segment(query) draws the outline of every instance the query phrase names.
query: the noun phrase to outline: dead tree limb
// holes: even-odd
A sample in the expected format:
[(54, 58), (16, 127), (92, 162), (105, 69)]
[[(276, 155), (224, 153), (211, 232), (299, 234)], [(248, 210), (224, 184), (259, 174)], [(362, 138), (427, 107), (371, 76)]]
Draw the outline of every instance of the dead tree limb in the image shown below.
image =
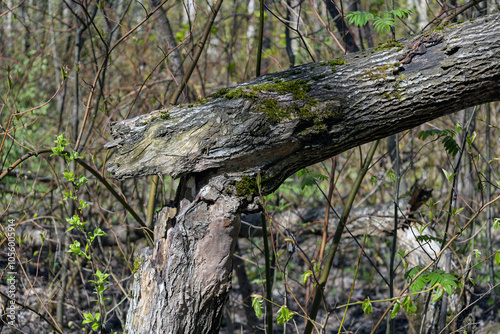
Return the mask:
[(263, 194), (271, 193), (290, 175), (300, 169), (354, 147), (413, 127), (441, 116), (472, 106), (500, 99), (500, 14), (495, 14), (458, 25), (384, 45), (378, 48), (327, 61), (299, 66), (286, 71), (265, 76), (218, 92), (208, 99), (193, 105), (177, 106), (116, 123), (112, 129), (113, 141), (107, 144), (108, 148), (117, 147), (107, 169), (117, 178), (134, 177), (155, 174), (167, 174), (180, 179), (175, 208), (164, 208), (155, 228), (155, 247), (153, 252), (143, 254), (143, 264), (137, 275), (126, 328), (131, 333), (218, 333), (223, 306), (230, 290), (231, 258), (240, 225), (240, 213), (258, 208), (254, 201), (259, 185)]

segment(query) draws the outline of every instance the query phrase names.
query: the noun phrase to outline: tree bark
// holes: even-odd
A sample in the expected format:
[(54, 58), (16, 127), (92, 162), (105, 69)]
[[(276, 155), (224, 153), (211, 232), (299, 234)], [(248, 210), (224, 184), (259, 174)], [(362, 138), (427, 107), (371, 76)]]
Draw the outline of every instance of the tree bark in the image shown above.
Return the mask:
[[(168, 174), (174, 177), (195, 173), (229, 174), (235, 178), (245, 175), (256, 175), (257, 171), (267, 176), (263, 191), (267, 193), (276, 189), (284, 179), (301, 168), (323, 160), (351, 148), (413, 127), (441, 116), (472, 106), (500, 99), (500, 15), (484, 17), (440, 31), (441, 43), (427, 48), (426, 54), (414, 56), (409, 64), (399, 63), (396, 58), (409, 53), (408, 46), (354, 53), (332, 61), (303, 65), (283, 72), (267, 75), (231, 88), (229, 93), (195, 106), (178, 106), (119, 122), (112, 127), (112, 134), (116, 139), (106, 147), (118, 147), (107, 168), (117, 178), (157, 174)], [(405, 45), (411, 45), (423, 36), (401, 41)], [(347, 65), (333, 65), (343, 62)]]
[(431, 33), (403, 40), (403, 46), (385, 46), (380, 49), (351, 54), (337, 60), (304, 65), (282, 72), (264, 76), (214, 94), (210, 99), (193, 105), (173, 107), (116, 123), (111, 130), (115, 140), (107, 144), (108, 148), (117, 147), (107, 169), (117, 178), (157, 174), (166, 174), (181, 178), (176, 200), (176, 208), (164, 208), (158, 217), (155, 229), (155, 249), (142, 255), (143, 262), (133, 287), (134, 293), (127, 319), (127, 333), (217, 333), (220, 325), (222, 310), (230, 289), (231, 259), (240, 224), (240, 213), (258, 210), (257, 200), (259, 191), (264, 194), (272, 192), (290, 175), (300, 169), (354, 147), (407, 129), (466, 107), (500, 99), (500, 14), (495, 14)]
[[(195, 189), (195, 179), (190, 177), (181, 188), (185, 192), (176, 216), (172, 218), (175, 209), (166, 207), (160, 212), (155, 230), (154, 250), (144, 249), (141, 253), (142, 264), (139, 271), (135, 274), (135, 281), (132, 290), (133, 298), (127, 316), (126, 333), (218, 333), (222, 317), (223, 307), (227, 300), (231, 286), (232, 256), (240, 225), (240, 217), (239, 213), (240, 201), (237, 197), (226, 195), (221, 191), (228, 188), (227, 179), (223, 177), (215, 177), (199, 189)], [(168, 224), (175, 224), (172, 228), (168, 229)], [(190, 194), (197, 194), (194, 198)]]

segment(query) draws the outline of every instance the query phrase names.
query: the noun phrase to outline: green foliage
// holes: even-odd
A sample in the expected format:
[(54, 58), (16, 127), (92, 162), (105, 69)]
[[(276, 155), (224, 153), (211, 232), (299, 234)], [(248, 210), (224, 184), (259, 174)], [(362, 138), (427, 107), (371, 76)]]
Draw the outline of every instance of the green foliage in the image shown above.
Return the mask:
[(394, 170), (392, 169), (391, 169), (387, 171), (386, 175), (388, 176), (392, 183), (395, 183), (397, 180), (397, 176)]
[(393, 16), (388, 13), (385, 13), (378, 15), (375, 19), (373, 24), (376, 29), (377, 33), (379, 33), (385, 29), (388, 32), (390, 32), (391, 27), (395, 27), (395, 21), (393, 17)]
[(449, 214), (455, 218), (462, 210), (464, 210), (463, 206), (462, 208), (456, 208), (453, 206), (451, 206), (450, 211), (445, 211)]
[(303, 190), (304, 188), (316, 185), (322, 181), (326, 180), (329, 178), (328, 177), (322, 174), (312, 172), (307, 169), (302, 169), (297, 172), (297, 176), (302, 179), (300, 184), (300, 188)]
[[(438, 286), (444, 289), (447, 293), (451, 295), (453, 287), (458, 287), (457, 282), (457, 278), (453, 275), (449, 273), (446, 273), (442, 270), (436, 270), (432, 271), (426, 270), (419, 276), (415, 280), (410, 286), (410, 290), (415, 293), (423, 290), (429, 284), (433, 288)], [(423, 266), (416, 266), (405, 273), (405, 278), (409, 279), (413, 279), (419, 271), (423, 270)]]
[(369, 298), (367, 296), (367, 299), (363, 301), (362, 306), (363, 312), (367, 315), (371, 315), (373, 311), (373, 307), (371, 302)]
[(346, 13), (345, 17), (350, 21), (348, 21), (349, 25), (354, 23), (356, 27), (361, 27), (367, 24), (368, 20), (374, 20), (374, 15), (368, 12), (362, 11), (357, 11), (353, 12), (350, 12)]
[(417, 306), (414, 301), (409, 297), (411, 296), (408, 296), (404, 298), (402, 304), (403, 307), (407, 313), (412, 314), (416, 313), (417, 307)]
[(73, 215), (70, 219), (66, 218), (66, 221), (71, 225), (66, 232), (70, 231), (75, 228), (76, 228), (84, 232), (86, 227), (87, 223), (81, 221), (79, 216), (75, 215)]
[(391, 319), (394, 319), (397, 315), (399, 311), (401, 308), (401, 303), (398, 301), (397, 301), (393, 308), (391, 312)]
[(375, 15), (375, 16), (371, 13), (363, 11), (349, 12), (345, 15), (349, 20), (349, 24), (355, 24), (358, 28), (367, 24), (368, 20), (373, 20), (373, 25), (376, 29), (377, 33), (379, 33), (384, 30), (389, 32), (391, 27), (395, 27), (395, 21), (394, 17), (405, 19), (409, 17), (412, 13), (412, 11), (408, 9), (404, 9), (400, 10), (393, 10)]
[(304, 284), (306, 284), (309, 277), (310, 276), (313, 274), (312, 271), (309, 270), (305, 272), (302, 276), (302, 280)]
[(253, 295), (251, 296), (252, 300), (252, 306), (254, 309), (257, 318), (261, 318), (263, 314), (262, 311), (262, 306), (263, 300), (262, 296), (258, 295)]
[(453, 179), (456, 175), (456, 173), (449, 173), (444, 169), (442, 169), (443, 173), (444, 173), (447, 180), (451, 183)]
[(456, 134), (456, 132), (452, 130), (445, 130), (432, 129), (428, 130), (422, 131), (418, 134), (419, 139), (424, 140), (431, 136), (436, 136), (439, 138), (443, 138), (442, 143), (443, 143), (447, 153), (454, 156), (460, 151), (460, 147), (454, 138)]
[(280, 307), (280, 308), (278, 311), (277, 320), (277, 324), (281, 324), (290, 321), (295, 313), (290, 311), (287, 306), (284, 305)]
[(416, 237), (417, 241), (422, 242), (422, 243), (425, 242), (436, 241), (434, 242), (442, 243), (442, 238), (434, 237), (436, 236), (426, 235), (420, 235)]
[(100, 313), (96, 313), (95, 316), (90, 313), (83, 313), (84, 317), (84, 322), (83, 320), (82, 324), (92, 323), (92, 330), (97, 331), (97, 330), (99, 327)]
[(109, 283), (109, 281), (105, 280), (111, 275), (104, 273), (103, 273), (99, 270), (97, 270), (95, 274), (96, 280), (88, 280), (91, 282), (95, 284), (96, 289), (94, 293), (98, 296), (98, 300), (92, 300), (102, 304), (109, 298), (104, 298), (104, 294), (103, 296), (104, 291), (108, 289), (108, 287), (104, 285)]
[[(70, 226), (66, 232), (76, 229), (83, 233), (86, 248), (82, 249), (80, 241), (76, 240), (71, 244), (66, 252), (83, 257), (92, 262), (91, 244), (97, 237), (107, 235), (98, 226), (92, 231), (86, 232), (87, 222), (83, 222), (78, 215), (74, 215), (66, 220)], [(74, 151), (67, 152), (65, 149), (69, 144), (63, 132), (53, 141), (56, 145), (50, 149), (53, 151), (52, 156), (59, 156), (68, 164), (76, 159), (80, 159), (85, 158)], [(94, 284), (97, 297), (96, 301), (103, 306), (105, 301), (104, 292), (108, 288), (104, 285), (110, 282), (106, 281), (109, 274), (101, 273), (98, 268), (95, 274), (96, 280), (88, 280)], [(88, 184), (88, 179), (83, 175), (75, 175), (75, 171), (71, 170), (65, 169), (63, 173), (63, 177), (73, 184), (76, 193), (82, 185)], [(72, 190), (63, 193), (63, 200), (72, 200), (78, 203), (78, 208), (81, 212), (90, 205), (83, 200), (74, 195)], [(92, 323), (92, 329), (96, 330), (101, 326), (100, 321), (100, 313), (96, 313), (95, 316), (90, 313), (84, 313), (84, 320), (82, 324)]]

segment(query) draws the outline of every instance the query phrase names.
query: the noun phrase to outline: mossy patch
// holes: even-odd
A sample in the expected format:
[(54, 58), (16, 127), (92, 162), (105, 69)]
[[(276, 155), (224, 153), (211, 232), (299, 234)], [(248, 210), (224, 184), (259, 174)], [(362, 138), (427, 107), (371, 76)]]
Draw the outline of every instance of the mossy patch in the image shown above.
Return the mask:
[(336, 73), (336, 70), (337, 66), (342, 65), (346, 65), (348, 64), (346, 60), (342, 58), (337, 58), (327, 61), (325, 65), (331, 66), (333, 74), (335, 71)]
[(282, 81), (251, 86), (246, 86), (230, 90), (221, 90), (216, 93), (218, 97), (222, 97), (227, 99), (244, 98), (256, 101), (260, 91), (270, 91), (282, 94), (292, 94), (295, 100), (307, 100), (307, 92), (311, 90), (311, 85), (307, 83), (307, 80), (293, 80), (291, 81)]
[(317, 67), (324, 66), (329, 66), (331, 67), (332, 73), (335, 73), (337, 69), (337, 66), (342, 65), (346, 65), (349, 63), (343, 58), (337, 58), (316, 64), (315, 64), (310, 67), (311, 70)]
[(302, 70), (300, 69), (295, 69), (281, 76), (281, 78), (287, 78), (292, 75), (297, 75), (302, 73)]
[(367, 76), (371, 79), (370, 80), (386, 79), (388, 75), (393, 75), (398, 73), (400, 69), (401, 64), (398, 62), (395, 63), (387, 64), (374, 67), (375, 68), (362, 72), (361, 75), (362, 77)]
[(221, 88), (223, 89), (220, 89), (215, 93), (211, 96), (215, 99), (217, 98), (224, 97), (230, 90), (227, 88)]
[(256, 180), (256, 178), (248, 176), (243, 176), (241, 180), (236, 182), (235, 185), (236, 191), (238, 196), (242, 197), (245, 196), (251, 196), (258, 193), (258, 188)]
[(391, 100), (395, 99), (400, 100), (403, 98), (403, 94), (405, 93), (405, 88), (401, 86), (401, 82), (406, 81), (406, 77), (402, 74), (396, 78), (396, 82), (393, 84), (392, 89), (391, 91), (385, 91), (384, 93), (380, 94), (380, 97), (387, 100)]
[(321, 79), (327, 76), (325, 75), (327, 74), (319, 74), (315, 75), (312, 75), (311, 78), (312, 80), (316, 80), (316, 81)]
[[(326, 130), (325, 120), (338, 117), (338, 112), (317, 107), (318, 103), (315, 99), (308, 97), (308, 93), (311, 89), (311, 84), (306, 80), (293, 80), (289, 81), (271, 82), (253, 86), (246, 86), (230, 90), (219, 91), (218, 97), (222, 97), (227, 99), (244, 98), (252, 101), (256, 104), (254, 111), (265, 113), (270, 121), (274, 123), (295, 119), (299, 119), (309, 126), (302, 132), (313, 133), (318, 133)], [(281, 94), (292, 94), (294, 101), (280, 102), (279, 98), (272, 96), (262, 98), (261, 92), (275, 92)], [(335, 64), (345, 64), (341, 60)]]
[(374, 49), (374, 51), (382, 51), (389, 50), (395, 48), (397, 48), (397, 52), (398, 51), (404, 48), (404, 45), (395, 40), (389, 40), (385, 43), (381, 44)]
[[(237, 195), (241, 197), (247, 197), (252, 196), (259, 195), (259, 186), (257, 183), (257, 177), (245, 175), (240, 181), (235, 181), (235, 187)], [(263, 189), (270, 185), (273, 177), (267, 176), (262, 176), (260, 183), (261, 189)]]
[(136, 273), (140, 268), (143, 262), (143, 259), (139, 257), (135, 258), (133, 267), (132, 272), (132, 274)]
[[(191, 103), (187, 104), (187, 107), (190, 108), (196, 107), (200, 105), (204, 104), (212, 100), (213, 99), (213, 95), (211, 96), (206, 98), (200, 97), (195, 103)], [(181, 106), (183, 105), (179, 105), (179, 108), (183, 107)]]
[(334, 73), (337, 71), (337, 66), (342, 65), (346, 65), (348, 64), (346, 60), (342, 58), (337, 58), (330, 60), (320, 64), (320, 65), (325, 66), (330, 66), (333, 74)]
[(171, 118), (170, 117), (170, 115), (168, 111), (161, 111), (160, 114), (160, 119), (164, 119), (163, 120)]

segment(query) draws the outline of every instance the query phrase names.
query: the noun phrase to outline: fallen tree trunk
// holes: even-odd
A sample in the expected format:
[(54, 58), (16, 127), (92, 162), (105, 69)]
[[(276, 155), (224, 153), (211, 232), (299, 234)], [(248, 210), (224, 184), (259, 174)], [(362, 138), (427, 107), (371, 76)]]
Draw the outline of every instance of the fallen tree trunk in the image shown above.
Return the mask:
[(222, 310), (230, 289), (231, 257), (240, 226), (240, 213), (258, 210), (257, 197), (259, 190), (264, 194), (272, 192), (290, 175), (300, 169), (367, 142), (399, 132), (452, 112), (500, 98), (500, 15), (496, 14), (423, 35), (384, 45), (379, 48), (324, 62), (303, 65), (283, 72), (264, 76), (237, 86), (219, 91), (207, 100), (194, 105), (178, 106), (119, 122), (112, 127), (113, 141), (106, 145), (117, 148), (107, 168), (117, 178), (156, 174), (166, 174), (181, 178), (176, 200), (176, 208), (164, 208), (155, 226), (155, 249), (142, 255), (143, 263), (137, 275), (126, 327), (127, 333), (216, 333), (220, 325)]

